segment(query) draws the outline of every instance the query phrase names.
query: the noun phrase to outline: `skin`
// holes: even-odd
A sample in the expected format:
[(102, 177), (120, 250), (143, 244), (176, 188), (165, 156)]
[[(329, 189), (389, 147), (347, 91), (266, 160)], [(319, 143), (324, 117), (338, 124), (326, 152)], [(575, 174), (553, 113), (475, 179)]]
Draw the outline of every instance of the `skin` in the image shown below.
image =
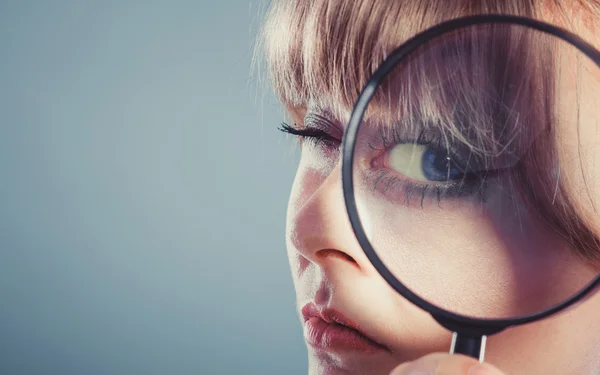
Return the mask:
[[(312, 302), (324, 307), (334, 308), (359, 325), (368, 335), (389, 348), (389, 353), (364, 354), (348, 351), (328, 351), (308, 346), (310, 374), (389, 374), (397, 365), (434, 352), (448, 352), (451, 334), (439, 326), (428, 314), (414, 306), (391, 289), (372, 266), (356, 241), (346, 215), (341, 190), (339, 162), (333, 161), (329, 164), (304, 148), (290, 200), (287, 225), (288, 254), (296, 290), (299, 309), (307, 303)], [(536, 323), (511, 329), (489, 338), (486, 353), (486, 361), (502, 369), (507, 374), (592, 374), (600, 370), (600, 365), (595, 358), (600, 341), (600, 322), (596, 318), (600, 303), (599, 294), (594, 294), (583, 303), (563, 313)], [(498, 291), (483, 304), (490, 311), (507, 300), (508, 296)], [(303, 116), (297, 111), (291, 111), (299, 119)], [(426, 361), (416, 365), (432, 366)], [(548, 358), (565, 358), (559, 362)], [(463, 241), (473, 240), (469, 237)]]
[(436, 353), (422, 357), (418, 360), (401, 365), (392, 371), (391, 375), (407, 375), (416, 373), (442, 375), (466, 374), (467, 375), (502, 375), (503, 373), (494, 366), (486, 363), (480, 363), (472, 358), (461, 355), (450, 355), (442, 353)]
[[(339, 155), (334, 151), (316, 147), (303, 142), (301, 158), (289, 202), (287, 220), (287, 248), (299, 309), (308, 303), (337, 310), (356, 323), (371, 337), (388, 349), (374, 353), (362, 353), (350, 350), (324, 350), (308, 345), (309, 374), (471, 374), (595, 374), (600, 372), (600, 359), (597, 354), (600, 347), (600, 293), (594, 292), (583, 302), (559, 314), (535, 323), (510, 329), (488, 338), (485, 367), (469, 357), (447, 355), (452, 334), (444, 329), (427, 314), (393, 291), (369, 262), (357, 241), (348, 221), (341, 190)], [(388, 244), (396, 244), (412, 256), (402, 271), (409, 281), (419, 279), (416, 270), (429, 269), (432, 275), (444, 274), (442, 278), (412, 284), (421, 287), (419, 291), (432, 298), (440, 295), (439, 304), (450, 304), (455, 290), (446, 285), (465, 285), (460, 294), (463, 312), (484, 316), (491, 314), (511, 315), (527, 301), (532, 310), (547, 305), (553, 294), (565, 296), (595, 276), (595, 271), (579, 259), (566, 256), (564, 245), (525, 211), (520, 222), (527, 236), (516, 235), (515, 220), (508, 220), (510, 214), (501, 209), (507, 205), (500, 193), (481, 211), (465, 209), (447, 217), (439, 216), (432, 209), (419, 211), (408, 208), (395, 212), (390, 227), (407, 229), (401, 232), (383, 229), (386, 222), (374, 216), (369, 224), (382, 249)], [(600, 164), (600, 135), (596, 123), (594, 99), (586, 99), (579, 131), (585, 136), (579, 137), (571, 124), (576, 112), (570, 107), (561, 108), (562, 125), (557, 131), (565, 145), (580, 143), (582, 154), (566, 146), (560, 151), (565, 163), (562, 168), (574, 191), (581, 191), (585, 182), (590, 194), (577, 201), (588, 222), (597, 223), (598, 219), (592, 208), (600, 199), (600, 173), (594, 173), (594, 166)], [(302, 126), (307, 114), (321, 111), (307, 108), (287, 108), (292, 121)], [(441, 254), (451, 254), (438, 267), (427, 262), (426, 252), (432, 249), (448, 250)], [(478, 260), (467, 267), (476, 270), (466, 275), (451, 262), (460, 262)], [(363, 202), (370, 207), (392, 207), (387, 200), (378, 198)], [(346, 118), (333, 118), (332, 125), (341, 135)], [(434, 232), (424, 229), (432, 219), (441, 222)], [(590, 85), (586, 97), (592, 98), (599, 86)], [(525, 254), (519, 250), (506, 257), (506, 248), (530, 250)], [(586, 179), (580, 177), (578, 166), (583, 163)], [(569, 79), (561, 82), (562, 90), (568, 90)], [(549, 280), (560, 286), (548, 290)], [(515, 294), (524, 290), (521, 299), (515, 300)], [(457, 248), (465, 249), (459, 255), (451, 250)], [(504, 280), (502, 287), (495, 280)]]

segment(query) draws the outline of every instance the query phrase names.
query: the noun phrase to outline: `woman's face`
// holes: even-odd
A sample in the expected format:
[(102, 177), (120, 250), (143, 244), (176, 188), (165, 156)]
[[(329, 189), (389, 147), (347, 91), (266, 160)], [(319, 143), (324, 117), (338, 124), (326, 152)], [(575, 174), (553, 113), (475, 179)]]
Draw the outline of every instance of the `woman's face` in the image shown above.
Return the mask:
[[(436, 304), (461, 313), (481, 317), (505, 317), (535, 312), (556, 302), (556, 296), (565, 297), (596, 276), (596, 270), (568, 250), (566, 243), (544, 225), (524, 201), (509, 188), (511, 179), (501, 174), (486, 182), (485, 200), (475, 194), (414, 193), (416, 184), (435, 187), (436, 181), (424, 180), (432, 172), (422, 156), (428, 149), (412, 147), (405, 141), (371, 147), (382, 139), (381, 128), (367, 118), (361, 130), (356, 155), (356, 178), (357, 202), (369, 239), (405, 284)], [(432, 352), (449, 350), (451, 335), (428, 315), (392, 290), (370, 263), (357, 241), (348, 221), (342, 193), (340, 162), (340, 143), (349, 115), (335, 116), (326, 107), (309, 105), (289, 110), (290, 116), (298, 128), (317, 130), (319, 139), (301, 139), (301, 156), (289, 203), (287, 221), (287, 248), (297, 295), (297, 303), (309, 354), (310, 374), (387, 374), (398, 364)], [(600, 346), (600, 320), (595, 312), (600, 306), (600, 299), (594, 295), (584, 303), (560, 315), (529, 325), (507, 330), (488, 339), (485, 359), (510, 374), (586, 374), (600, 369), (593, 357)], [(573, 190), (582, 189), (584, 181), (590, 193), (580, 207), (600, 201), (600, 174), (594, 173), (595, 161), (600, 162), (600, 151), (596, 145), (600, 140), (594, 112), (598, 86), (590, 84), (583, 88), (573, 84), (572, 75), (556, 82), (562, 98), (577, 98), (577, 109), (567, 100), (558, 101), (560, 121), (557, 130), (564, 173), (571, 176)], [(368, 169), (374, 165), (387, 176), (412, 181), (411, 190), (404, 184), (381, 184), (377, 174)], [(418, 123), (403, 139), (416, 139), (420, 131)], [(408, 151), (420, 161), (407, 168)], [(584, 68), (587, 84), (599, 77)], [(579, 147), (575, 154), (570, 146), (576, 140)], [(580, 176), (578, 167), (583, 162), (585, 173)]]

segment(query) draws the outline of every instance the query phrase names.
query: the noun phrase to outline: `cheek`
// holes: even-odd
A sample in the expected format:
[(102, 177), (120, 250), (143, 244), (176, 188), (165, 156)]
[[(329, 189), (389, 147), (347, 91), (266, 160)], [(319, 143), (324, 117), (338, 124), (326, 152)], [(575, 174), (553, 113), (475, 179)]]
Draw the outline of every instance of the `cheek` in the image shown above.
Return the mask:
[(543, 228), (526, 211), (506, 210), (513, 203), (508, 198), (486, 203), (485, 209), (479, 211), (466, 209), (456, 211), (432, 208), (412, 208), (397, 206), (375, 196), (363, 205), (369, 207), (370, 231), (368, 238), (384, 263), (396, 277), (415, 293), (441, 307), (466, 315), (481, 317), (511, 317), (539, 311), (561, 301), (589, 281), (592, 275), (578, 260), (569, 258), (568, 251), (557, 238)]

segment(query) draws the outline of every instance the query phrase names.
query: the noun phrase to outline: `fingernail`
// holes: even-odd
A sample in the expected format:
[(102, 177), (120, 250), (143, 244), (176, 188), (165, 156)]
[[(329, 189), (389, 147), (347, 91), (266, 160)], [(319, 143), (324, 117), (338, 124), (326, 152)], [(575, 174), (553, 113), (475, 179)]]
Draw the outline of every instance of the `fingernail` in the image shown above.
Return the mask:
[(467, 375), (502, 375), (502, 374), (499, 370), (492, 366), (488, 364), (484, 363), (480, 363), (470, 368)]

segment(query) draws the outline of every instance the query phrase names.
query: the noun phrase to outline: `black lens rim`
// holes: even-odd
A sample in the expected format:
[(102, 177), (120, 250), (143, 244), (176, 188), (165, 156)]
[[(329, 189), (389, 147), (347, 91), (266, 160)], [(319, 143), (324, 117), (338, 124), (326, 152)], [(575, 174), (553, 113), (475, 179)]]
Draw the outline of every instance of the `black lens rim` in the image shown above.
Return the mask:
[(486, 319), (466, 316), (445, 310), (416, 295), (393, 275), (377, 255), (368, 238), (360, 221), (354, 194), (353, 173), (354, 153), (358, 131), (366, 110), (378, 86), (389, 73), (403, 60), (420, 46), (439, 36), (465, 27), (482, 24), (513, 24), (528, 27), (558, 37), (577, 48), (600, 67), (600, 52), (578, 36), (557, 26), (525, 17), (506, 15), (473, 15), (447, 21), (430, 28), (414, 36), (392, 52), (383, 62), (374, 73), (363, 89), (356, 102), (342, 140), (342, 154), (341, 175), (345, 206), (352, 227), (358, 241), (367, 257), (380, 274), (392, 288), (415, 305), (428, 312), (440, 323), (454, 331), (479, 332), (483, 335), (497, 332), (509, 327), (521, 325), (542, 319), (567, 308), (580, 300), (600, 284), (600, 274), (577, 293), (561, 303), (536, 313), (518, 317)]

